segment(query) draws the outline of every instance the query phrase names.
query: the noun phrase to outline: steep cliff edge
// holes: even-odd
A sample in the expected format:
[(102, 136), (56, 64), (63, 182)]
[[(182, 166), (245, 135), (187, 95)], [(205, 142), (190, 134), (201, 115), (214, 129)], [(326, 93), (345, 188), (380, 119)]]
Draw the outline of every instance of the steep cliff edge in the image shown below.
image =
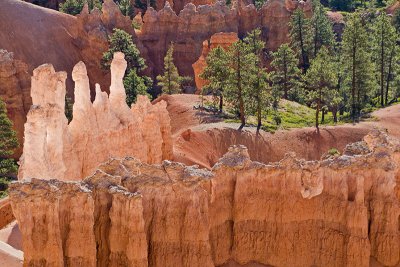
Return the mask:
[(33, 104), (27, 116), (23, 153), (20, 160), (19, 179), (37, 177), (44, 179), (56, 178), (60, 180), (75, 179), (81, 179), (93, 173), (97, 166), (111, 157), (120, 157), (131, 155), (146, 163), (159, 163), (164, 159), (172, 159), (172, 142), (170, 121), (165, 101), (152, 105), (147, 97), (139, 96), (136, 104), (130, 109), (126, 103), (126, 96), (123, 84), (123, 78), (127, 64), (122, 53), (115, 53), (111, 66), (111, 77), (110, 96), (100, 90), (100, 86), (96, 84), (96, 97), (93, 104), (90, 99), (89, 79), (87, 75), (85, 64), (81, 61), (73, 68), (72, 77), (75, 83), (75, 92), (76, 100), (73, 107), (73, 118), (69, 125), (64, 113), (64, 105), (66, 72), (55, 72), (53, 65), (43, 65), (34, 70), (31, 94)]
[(252, 262), (275, 266), (369, 266), (370, 258), (386, 266), (394, 266), (399, 263), (400, 238), (399, 233), (399, 193), (398, 189), (400, 153), (399, 142), (390, 138), (383, 132), (375, 131), (359, 142), (349, 145), (342, 156), (316, 161), (297, 160), (293, 154), (288, 154), (279, 162), (267, 165), (251, 161), (246, 148), (241, 146), (232, 147), (210, 171), (200, 169), (166, 161), (159, 165), (144, 164), (133, 158), (114, 159), (100, 166), (94, 175), (80, 182), (66, 182), (33, 179), (12, 184), (10, 191), (10, 199), (23, 236), (23, 246), (26, 264), (35, 266), (40, 263), (56, 266), (143, 266), (218, 266), (232, 260), (241, 264)]

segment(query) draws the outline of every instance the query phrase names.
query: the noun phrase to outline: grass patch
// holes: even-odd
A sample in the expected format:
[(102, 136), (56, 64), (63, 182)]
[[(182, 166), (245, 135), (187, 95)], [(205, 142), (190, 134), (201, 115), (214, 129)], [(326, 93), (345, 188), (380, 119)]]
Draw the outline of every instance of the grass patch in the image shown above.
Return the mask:
[[(262, 125), (261, 129), (265, 131), (271, 132), (275, 132), (276, 130), (283, 129), (299, 128), (308, 127), (313, 127), (315, 124), (315, 110), (306, 106), (293, 102), (285, 100), (281, 100), (277, 112), (271, 111), (262, 113)], [(335, 125), (331, 112), (328, 112), (325, 116), (325, 121), (319, 125)], [(338, 116), (338, 124), (342, 124), (344, 123), (351, 122), (351, 119), (348, 113), (346, 113), (342, 116)], [(257, 126), (257, 120), (255, 116), (248, 116), (247, 119), (246, 126)], [(236, 119), (228, 119), (224, 121), (230, 123), (228, 122), (240, 123), (240, 120), (235, 118)], [(280, 120), (280, 124), (277, 124), (277, 116)], [(321, 119), (321, 113), (320, 114), (320, 121)]]

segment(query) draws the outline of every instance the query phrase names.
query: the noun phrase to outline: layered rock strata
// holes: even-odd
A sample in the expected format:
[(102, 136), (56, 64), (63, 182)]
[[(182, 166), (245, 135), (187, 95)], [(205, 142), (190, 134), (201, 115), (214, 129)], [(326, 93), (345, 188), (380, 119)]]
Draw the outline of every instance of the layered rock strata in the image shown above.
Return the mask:
[(203, 86), (207, 84), (207, 81), (202, 79), (199, 75), (203, 72), (207, 65), (206, 59), (210, 51), (215, 48), (219, 46), (225, 49), (225, 50), (229, 48), (233, 43), (239, 40), (237, 33), (217, 33), (212, 35), (210, 39), (203, 42), (203, 46), (202, 53), (199, 59), (192, 65), (194, 71), (195, 83), (198, 90), (198, 94), (200, 92)]
[(73, 68), (72, 77), (75, 82), (75, 92), (76, 100), (73, 107), (73, 118), (69, 125), (64, 113), (65, 82), (67, 74), (63, 72), (55, 72), (53, 65), (43, 65), (34, 70), (31, 93), (33, 104), (27, 116), (23, 154), (20, 160), (19, 179), (37, 177), (44, 179), (56, 178), (60, 180), (75, 179), (80, 179), (91, 174), (100, 163), (106, 161), (110, 157), (122, 157), (130, 154), (147, 163), (159, 163), (164, 159), (172, 159), (172, 145), (170, 121), (165, 101), (152, 105), (147, 97), (139, 96), (136, 104), (129, 108), (126, 103), (126, 96), (123, 84), (123, 78), (127, 64), (122, 53), (115, 53), (111, 66), (111, 78), (110, 95), (101, 91), (97, 84), (96, 89), (96, 97), (93, 104), (90, 100), (89, 80), (84, 62), (80, 62)]
[(25, 260), (27, 266), (99, 266), (219, 266), (232, 260), (240, 264), (254, 262), (271, 266), (369, 266), (370, 258), (384, 266), (396, 266), (399, 262), (400, 239), (399, 232), (399, 193), (398, 189), (400, 153), (398, 141), (392, 140), (383, 132), (373, 132), (362, 141), (348, 146), (342, 156), (332, 157), (319, 161), (297, 160), (293, 154), (288, 154), (279, 162), (266, 165), (251, 161), (246, 148), (241, 146), (232, 147), (210, 171), (167, 161), (159, 165), (149, 165), (132, 158), (114, 159), (100, 166), (95, 174), (80, 182), (66, 182), (33, 179), (12, 184), (9, 191), (14, 213), (22, 231)]

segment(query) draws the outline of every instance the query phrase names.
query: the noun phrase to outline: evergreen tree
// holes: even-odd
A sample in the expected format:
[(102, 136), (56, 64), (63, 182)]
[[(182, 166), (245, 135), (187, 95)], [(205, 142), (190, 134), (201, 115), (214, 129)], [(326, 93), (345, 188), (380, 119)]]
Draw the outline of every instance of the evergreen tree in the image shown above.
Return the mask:
[(162, 75), (158, 75), (157, 78), (158, 82), (158, 86), (162, 86), (162, 92), (166, 94), (175, 94), (180, 93), (182, 92), (181, 85), (182, 81), (186, 78), (180, 76), (178, 72), (177, 68), (174, 64), (173, 59), (173, 44), (171, 44), (164, 59), (164, 74)]
[(383, 11), (377, 18), (373, 24), (373, 58), (376, 63), (377, 79), (379, 83), (380, 87), (380, 103), (382, 107), (388, 102), (388, 98), (390, 78), (393, 73), (393, 65), (397, 50), (396, 47), (396, 40), (397, 38), (395, 28), (391, 24), (390, 19)]
[(68, 120), (68, 122), (71, 122), (73, 117), (73, 105), (72, 101), (70, 97), (66, 95), (65, 98), (65, 115)]
[(123, 81), (126, 93), (126, 101), (128, 105), (129, 106), (130, 106), (134, 103), (135, 103), (138, 95), (144, 95), (150, 98), (150, 96), (147, 92), (147, 90), (151, 87), (152, 83), (152, 79), (146, 76), (141, 77), (137, 73), (135, 68), (131, 70), (130, 71), (126, 76)]
[(311, 48), (312, 37), (311, 36), (311, 28), (310, 19), (306, 18), (304, 12), (299, 8), (294, 11), (289, 24), (290, 30), (291, 44), (293, 48), (297, 48), (300, 56), (301, 61), (300, 64), (302, 69), (305, 74), (309, 66), (309, 55)]
[(329, 103), (330, 95), (334, 95), (334, 92), (336, 92), (337, 79), (336, 70), (336, 64), (334, 63), (334, 59), (330, 55), (328, 50), (326, 47), (322, 47), (318, 53), (316, 57), (311, 63), (311, 65), (305, 77), (306, 84), (309, 90), (307, 95), (310, 102), (315, 108), (316, 112), (315, 117), (316, 128), (319, 129), (319, 114), (323, 106)]
[(132, 36), (126, 32), (120, 29), (114, 29), (113, 34), (109, 38), (109, 50), (104, 53), (101, 63), (104, 68), (109, 69), (113, 56), (115, 52), (120, 52), (124, 53), (127, 64), (127, 68), (125, 74), (124, 81), (124, 85), (127, 97), (126, 96), (126, 101), (129, 106), (135, 102), (138, 94), (148, 95), (147, 91), (151, 86), (152, 82), (151, 78), (144, 76), (139, 76), (139, 72), (143, 70), (147, 67), (144, 60), (140, 55), (140, 52), (135, 45), (132, 40)]
[(249, 45), (240, 40), (232, 45), (228, 51), (228, 55), (230, 59), (229, 66), (230, 69), (228, 79), (228, 85), (224, 93), (224, 97), (231, 103), (235, 106), (239, 112), (241, 123), (240, 130), (244, 127), (246, 122), (245, 103), (246, 98), (250, 90), (253, 85), (254, 73), (256, 72), (254, 62), (256, 62), (256, 56), (252, 53), (251, 53)]
[(136, 46), (133, 42), (131, 35), (123, 30), (115, 28), (112, 35), (109, 38), (109, 49), (103, 55), (101, 63), (103, 67), (107, 69), (109, 68), (115, 52), (120, 52), (124, 53), (127, 64), (127, 68), (126, 73), (129, 73), (132, 68), (135, 68), (137, 72), (141, 71), (147, 67), (144, 60), (140, 55), (140, 51), (138, 50)]
[(17, 171), (17, 166), (14, 162), (14, 160), (10, 158), (14, 152), (19, 146), (17, 138), (16, 133), (13, 129), (11, 120), (7, 116), (6, 105), (0, 97), (0, 197), (4, 196), (4, 192), (7, 188), (8, 181), (11, 175)]
[(295, 100), (299, 101), (301, 97), (299, 93), (300, 89), (300, 70), (297, 66), (298, 61), (296, 57), (295, 52), (290, 48), (288, 44), (282, 44), (277, 51), (272, 54), (273, 61), (271, 63), (271, 67), (274, 69), (271, 73), (271, 80), (273, 84), (273, 89), (275, 97), (278, 101), (282, 96), (286, 99)]
[(334, 47), (334, 35), (332, 27), (332, 23), (330, 22), (322, 5), (319, 0), (313, 0), (313, 15), (311, 19), (312, 39), (312, 54), (314, 58), (322, 46), (326, 46), (330, 49)]
[(229, 61), (227, 54), (222, 47), (218, 46), (210, 51), (206, 59), (206, 63), (207, 65), (200, 77), (209, 83), (202, 88), (203, 92), (210, 91), (215, 98), (219, 97), (219, 111), (222, 112), (223, 106), (223, 93), (227, 85), (227, 78), (229, 75), (228, 63)]
[(265, 42), (261, 40), (261, 29), (256, 29), (251, 31), (244, 40), (248, 45), (250, 49), (251, 53), (255, 54), (255, 59), (254, 66), (250, 69), (254, 69), (255, 73), (253, 75), (253, 84), (250, 88), (246, 102), (247, 106), (247, 110), (252, 114), (256, 113), (257, 117), (257, 130), (261, 129), (262, 123), (262, 111), (267, 109), (269, 106), (271, 96), (270, 87), (268, 81), (268, 75), (266, 71), (263, 67), (262, 61), (263, 57), (263, 50), (265, 46)]
[(121, 12), (124, 16), (130, 16), (128, 17), (132, 18), (134, 14), (134, 7), (131, 2), (130, 0), (118, 0), (114, 2), (116, 2)]
[(59, 11), (67, 14), (74, 15), (80, 14), (85, 4), (89, 4), (88, 5), (89, 10), (93, 10), (94, 8), (98, 8), (100, 11), (102, 7), (101, 5), (102, 1), (98, 0), (67, 0), (63, 3), (60, 3), (59, 10)]
[(350, 97), (351, 115), (354, 121), (360, 114), (361, 109), (370, 95), (374, 87), (374, 79), (373, 74), (374, 67), (371, 58), (370, 49), (368, 39), (368, 34), (363, 24), (359, 13), (355, 13), (351, 15), (350, 14), (343, 34), (342, 51), (342, 56), (345, 79), (345, 85), (350, 93)]

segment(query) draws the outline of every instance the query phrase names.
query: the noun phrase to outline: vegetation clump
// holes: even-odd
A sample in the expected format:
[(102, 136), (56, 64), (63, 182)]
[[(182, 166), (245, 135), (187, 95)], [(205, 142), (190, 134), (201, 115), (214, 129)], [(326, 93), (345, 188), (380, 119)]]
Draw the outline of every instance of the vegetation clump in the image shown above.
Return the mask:
[(11, 158), (15, 150), (19, 146), (17, 138), (16, 133), (13, 129), (13, 125), (7, 114), (6, 105), (0, 97), (0, 198), (7, 196), (7, 189), (10, 182), (15, 176), (18, 168), (16, 164), (14, 159)]

